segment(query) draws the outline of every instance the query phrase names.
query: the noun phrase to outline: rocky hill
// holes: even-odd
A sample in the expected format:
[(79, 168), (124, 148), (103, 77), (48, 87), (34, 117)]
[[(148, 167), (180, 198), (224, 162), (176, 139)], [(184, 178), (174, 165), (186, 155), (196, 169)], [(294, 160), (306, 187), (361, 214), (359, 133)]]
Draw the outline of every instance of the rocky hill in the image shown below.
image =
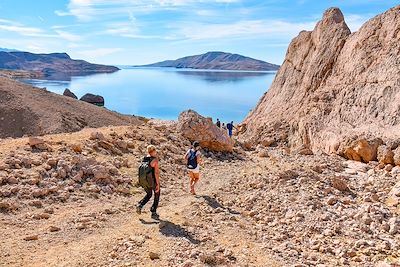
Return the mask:
[(0, 51), (0, 69), (21, 70), (40, 72), (44, 76), (50, 76), (56, 73), (62, 73), (66, 75), (86, 75), (96, 73), (109, 73), (119, 70), (117, 67), (89, 63), (83, 60), (77, 60), (71, 59), (69, 55), (65, 53), (37, 54), (26, 52), (18, 52)]
[(24, 135), (39, 135), (53, 133), (70, 132), (77, 131), (85, 127), (97, 127), (113, 125), (127, 125), (140, 122), (137, 118), (130, 116), (125, 116), (94, 105), (63, 96), (41, 89), (26, 85), (6, 77), (0, 75), (0, 138), (11, 137), (20, 137)]
[(376, 160), (378, 146), (385, 142), (389, 150), (396, 148), (399, 140), (400, 118), (400, 86), (399, 79), (400, 45), (398, 41), (400, 36), (400, 6), (397, 6), (365, 23), (357, 32), (351, 33), (345, 22), (342, 12), (336, 8), (331, 8), (324, 13), (322, 20), (318, 22), (313, 31), (303, 31), (292, 41), (287, 51), (286, 58), (269, 90), (261, 99), (255, 108), (244, 121), (242, 139), (248, 141), (250, 146), (261, 141), (264, 145), (283, 144), (294, 150), (300, 149), (338, 153), (352, 159), (365, 161)]
[(279, 69), (278, 65), (273, 64), (263, 61), (247, 57), (241, 55), (222, 52), (207, 52), (207, 53), (199, 55), (185, 57), (175, 60), (169, 60), (153, 64), (145, 65), (145, 67), (167, 67), (182, 68), (203, 69), (226, 70), (235, 70), (258, 71), (275, 71)]

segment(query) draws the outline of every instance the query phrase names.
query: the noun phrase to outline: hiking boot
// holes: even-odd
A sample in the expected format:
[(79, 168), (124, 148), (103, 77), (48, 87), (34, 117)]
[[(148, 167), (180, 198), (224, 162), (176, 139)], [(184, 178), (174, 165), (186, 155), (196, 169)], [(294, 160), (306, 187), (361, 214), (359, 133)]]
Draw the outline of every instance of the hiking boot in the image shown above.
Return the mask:
[(136, 213), (140, 215), (141, 213), (141, 209), (143, 208), (139, 205), (137, 206), (136, 207)]
[(157, 220), (159, 220), (159, 216), (156, 212), (152, 212), (151, 214), (151, 218)]

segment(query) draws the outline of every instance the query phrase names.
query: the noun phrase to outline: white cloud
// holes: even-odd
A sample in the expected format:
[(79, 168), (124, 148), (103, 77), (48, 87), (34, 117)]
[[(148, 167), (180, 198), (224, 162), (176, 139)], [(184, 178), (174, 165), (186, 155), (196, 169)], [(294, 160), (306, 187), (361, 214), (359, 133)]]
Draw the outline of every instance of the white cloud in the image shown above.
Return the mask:
[(145, 13), (162, 9), (172, 9), (185, 6), (192, 6), (198, 4), (216, 3), (223, 4), (229, 4), (239, 2), (241, 0), (116, 0), (112, 1), (106, 0), (70, 0), (70, 1), (67, 7), (68, 11), (62, 10), (56, 10), (55, 13), (59, 16), (74, 16), (83, 21), (89, 21), (105, 15), (124, 15), (132, 13)]
[(99, 57), (105, 56), (119, 52), (124, 50), (121, 48), (99, 48), (95, 49), (85, 50), (77, 52), (77, 54), (79, 54), (83, 56), (84, 58), (95, 59)]
[(82, 37), (78, 35), (70, 33), (65, 31), (59, 30), (55, 30), (55, 31), (58, 35), (61, 38), (71, 42), (76, 42), (82, 40)]
[(245, 21), (240, 21), (230, 24), (202, 24), (196, 23), (183, 25), (178, 31), (184, 39), (197, 40), (223, 39), (234, 38), (258, 38), (269, 37), (270, 39), (277, 38), (291, 38), (297, 35), (301, 30), (312, 30), (317, 22), (293, 23), (281, 20), (243, 20)]

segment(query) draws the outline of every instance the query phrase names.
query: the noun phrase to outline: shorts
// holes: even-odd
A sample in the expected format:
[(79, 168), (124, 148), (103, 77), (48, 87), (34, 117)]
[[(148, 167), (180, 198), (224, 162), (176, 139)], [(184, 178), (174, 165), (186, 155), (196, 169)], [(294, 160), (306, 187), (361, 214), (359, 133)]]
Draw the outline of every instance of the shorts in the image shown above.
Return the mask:
[(188, 174), (189, 172), (189, 177), (190, 177), (192, 181), (198, 181), (200, 177), (200, 173), (199, 172), (195, 172), (189, 171)]

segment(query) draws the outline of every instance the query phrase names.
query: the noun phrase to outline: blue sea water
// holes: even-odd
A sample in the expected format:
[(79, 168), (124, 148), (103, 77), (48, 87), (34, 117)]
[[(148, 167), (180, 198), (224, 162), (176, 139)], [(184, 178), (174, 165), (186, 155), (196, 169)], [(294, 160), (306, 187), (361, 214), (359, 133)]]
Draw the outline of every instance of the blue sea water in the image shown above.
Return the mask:
[(275, 76), (276, 72), (249, 72), (196, 70), (165, 68), (125, 68), (117, 72), (109, 74), (97, 74), (88, 76), (66, 77), (57, 77), (51, 80), (23, 80), (23, 82), (39, 87), (45, 87), (50, 91), (61, 94), (67, 87), (79, 97), (87, 93), (98, 94), (103, 96), (105, 100), (105, 106), (109, 109), (122, 113), (161, 119), (176, 120), (181, 112), (188, 109), (192, 109), (203, 115), (214, 119), (218, 118), (223, 122), (233, 121), (237, 123), (242, 121), (251, 109), (254, 108), (263, 93), (267, 91)]

